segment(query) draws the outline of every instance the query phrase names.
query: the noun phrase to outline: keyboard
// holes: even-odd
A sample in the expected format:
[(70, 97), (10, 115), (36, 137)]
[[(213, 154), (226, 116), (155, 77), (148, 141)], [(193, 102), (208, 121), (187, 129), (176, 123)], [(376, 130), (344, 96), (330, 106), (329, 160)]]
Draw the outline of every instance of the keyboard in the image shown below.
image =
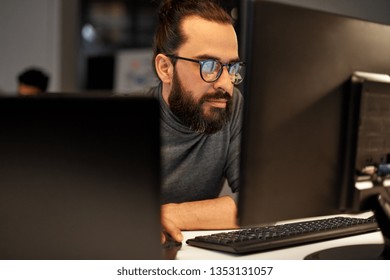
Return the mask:
[(374, 216), (367, 218), (335, 217), (301, 222), (281, 224), (282, 225), (255, 227), (195, 237), (195, 238), (186, 240), (187, 244), (207, 249), (215, 250), (239, 254), (253, 253), (301, 245), (360, 234), (376, 231), (379, 229)]

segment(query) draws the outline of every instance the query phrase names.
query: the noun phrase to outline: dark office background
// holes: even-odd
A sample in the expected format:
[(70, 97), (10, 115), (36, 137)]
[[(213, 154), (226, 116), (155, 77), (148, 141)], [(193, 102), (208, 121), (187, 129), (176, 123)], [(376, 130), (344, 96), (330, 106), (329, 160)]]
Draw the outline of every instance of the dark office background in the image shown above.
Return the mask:
[[(119, 51), (137, 49), (146, 49), (151, 47), (151, 40), (155, 25), (156, 3), (148, 0), (2, 0), (0, 4), (0, 92), (13, 94), (16, 88), (16, 76), (23, 68), (33, 65), (46, 69), (51, 75), (50, 91), (111, 90), (115, 82), (115, 56)], [(390, 1), (385, 0), (275, 0), (273, 2), (283, 2), (370, 20), (382, 23), (390, 24)], [(245, 0), (220, 0), (223, 6), (230, 11), (240, 6)], [(242, 20), (245, 16), (245, 11), (238, 11), (238, 18)], [(242, 39), (238, 26), (239, 39)], [(244, 44), (243, 39), (240, 44)]]

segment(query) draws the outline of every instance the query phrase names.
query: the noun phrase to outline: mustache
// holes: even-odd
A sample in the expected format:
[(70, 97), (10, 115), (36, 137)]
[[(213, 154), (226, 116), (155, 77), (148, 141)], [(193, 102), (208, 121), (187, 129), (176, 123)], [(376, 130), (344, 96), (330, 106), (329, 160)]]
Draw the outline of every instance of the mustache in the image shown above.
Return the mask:
[(206, 94), (204, 95), (201, 100), (202, 100), (202, 103), (210, 99), (224, 99), (228, 101), (228, 103), (231, 99), (232, 98), (230, 94), (226, 92), (222, 91), (215, 91), (217, 92)]

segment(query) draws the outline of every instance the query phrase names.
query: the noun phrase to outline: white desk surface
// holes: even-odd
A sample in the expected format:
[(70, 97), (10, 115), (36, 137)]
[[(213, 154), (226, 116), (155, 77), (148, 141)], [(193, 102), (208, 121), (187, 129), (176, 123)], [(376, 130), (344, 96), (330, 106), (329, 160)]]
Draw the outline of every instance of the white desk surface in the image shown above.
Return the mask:
[[(183, 231), (184, 239), (182, 247), (178, 252), (176, 258), (178, 260), (224, 260), (231, 259), (244, 260), (250, 259), (254, 260), (258, 259), (277, 260), (298, 260), (303, 259), (308, 255), (317, 251), (334, 247), (359, 244), (383, 244), (383, 238), (381, 232), (375, 232), (327, 241), (314, 243), (306, 245), (292, 247), (284, 249), (269, 251), (261, 253), (255, 253), (243, 255), (239, 255), (204, 249), (185, 244), (185, 240), (201, 235), (205, 235), (222, 231)], [(358, 215), (353, 215), (355, 217), (367, 217), (373, 213), (365, 213)], [(343, 215), (346, 216), (352, 216), (350, 215)]]

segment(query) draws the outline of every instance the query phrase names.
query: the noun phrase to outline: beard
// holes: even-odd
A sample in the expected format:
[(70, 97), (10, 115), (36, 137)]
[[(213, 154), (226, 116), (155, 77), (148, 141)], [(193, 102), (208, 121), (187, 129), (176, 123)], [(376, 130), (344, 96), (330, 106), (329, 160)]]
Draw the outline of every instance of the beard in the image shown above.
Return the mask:
[[(200, 133), (211, 134), (218, 132), (226, 125), (232, 113), (232, 97), (226, 92), (219, 90), (213, 93), (203, 95), (198, 101), (194, 100), (192, 93), (184, 89), (175, 70), (172, 82), (172, 90), (168, 100), (171, 111), (179, 118), (181, 122), (192, 130)], [(205, 104), (208, 100), (214, 100), (217, 99), (226, 99), (226, 108), (220, 108), (210, 107), (208, 111), (206, 111)]]

